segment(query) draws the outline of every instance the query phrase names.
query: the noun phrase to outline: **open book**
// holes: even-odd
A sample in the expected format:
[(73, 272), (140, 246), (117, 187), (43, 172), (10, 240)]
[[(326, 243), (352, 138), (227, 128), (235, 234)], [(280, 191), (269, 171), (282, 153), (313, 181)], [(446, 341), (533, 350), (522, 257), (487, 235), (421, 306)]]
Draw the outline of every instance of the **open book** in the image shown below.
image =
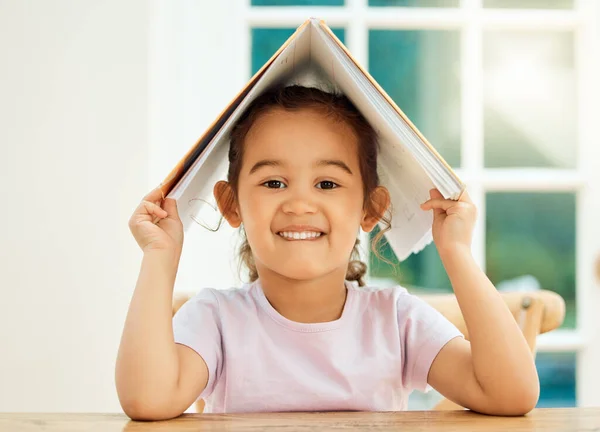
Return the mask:
[(179, 212), (185, 229), (203, 217), (199, 215), (203, 212), (215, 212), (216, 204), (212, 192), (217, 181), (226, 179), (230, 130), (247, 106), (260, 94), (273, 86), (297, 84), (341, 91), (353, 102), (378, 133), (380, 145), (378, 168), (381, 184), (389, 189), (393, 208), (392, 217), (392, 229), (385, 234), (399, 261), (419, 251), (431, 242), (432, 212), (423, 212), (419, 205), (429, 198), (429, 190), (435, 187), (448, 199), (458, 199), (465, 187), (450, 167), (368, 73), (355, 61), (350, 53), (323, 21), (312, 18), (302, 24), (296, 31), (252, 78), (176, 166), (163, 182), (163, 194), (177, 200)]

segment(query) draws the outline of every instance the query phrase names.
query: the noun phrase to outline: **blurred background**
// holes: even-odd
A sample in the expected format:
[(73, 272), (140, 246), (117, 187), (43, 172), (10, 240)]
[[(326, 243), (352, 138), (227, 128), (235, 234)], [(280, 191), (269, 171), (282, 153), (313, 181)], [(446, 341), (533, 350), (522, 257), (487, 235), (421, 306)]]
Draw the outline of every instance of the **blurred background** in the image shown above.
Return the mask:
[[(112, 375), (120, 335), (142, 257), (126, 223), (142, 196), (160, 183), (236, 93), (307, 17), (322, 17), (469, 186), (469, 191), (480, 211), (472, 253), (499, 290), (553, 290), (564, 298), (568, 309), (562, 328), (539, 337), (537, 360), (541, 383), (540, 407), (600, 406), (600, 338), (598, 314), (600, 307), (600, 135), (597, 118), (600, 113), (600, 1), (587, 0), (191, 0), (66, 1), (0, 0), (0, 174), (4, 188), (0, 236), (0, 411), (120, 412)], [(187, 235), (175, 290), (196, 291), (204, 287), (228, 288), (242, 283), (234, 255), (239, 239), (235, 231), (225, 225), (216, 234), (194, 225)], [(381, 250), (394, 267), (367, 253), (370, 283), (384, 285), (401, 283), (415, 293), (452, 292), (434, 245), (399, 264), (388, 245)], [(414, 394), (410, 409), (430, 408), (437, 398), (436, 393)]]

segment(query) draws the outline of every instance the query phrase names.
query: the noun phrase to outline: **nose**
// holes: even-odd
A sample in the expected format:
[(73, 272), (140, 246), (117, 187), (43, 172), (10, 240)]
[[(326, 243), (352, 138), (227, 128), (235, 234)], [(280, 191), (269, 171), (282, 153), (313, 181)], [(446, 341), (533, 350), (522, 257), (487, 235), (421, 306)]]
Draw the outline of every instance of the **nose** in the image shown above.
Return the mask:
[(302, 190), (291, 190), (291, 187), (288, 191), (288, 195), (282, 205), (282, 210), (285, 214), (298, 215), (315, 213), (317, 210), (317, 206), (315, 201), (311, 195), (310, 191), (303, 188)]

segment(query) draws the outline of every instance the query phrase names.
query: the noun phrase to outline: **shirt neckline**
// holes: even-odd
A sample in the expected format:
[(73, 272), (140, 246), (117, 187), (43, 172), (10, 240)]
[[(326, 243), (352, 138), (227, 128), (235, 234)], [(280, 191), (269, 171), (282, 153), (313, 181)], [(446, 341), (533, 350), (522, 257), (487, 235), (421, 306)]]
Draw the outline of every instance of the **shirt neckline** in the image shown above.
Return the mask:
[(346, 299), (341, 316), (337, 320), (320, 323), (302, 323), (290, 320), (279, 313), (269, 302), (265, 295), (259, 280), (256, 280), (253, 284), (256, 299), (266, 314), (278, 324), (293, 331), (300, 332), (320, 332), (333, 330), (342, 326), (347, 319), (353, 304), (355, 291), (350, 282), (344, 281), (347, 292)]

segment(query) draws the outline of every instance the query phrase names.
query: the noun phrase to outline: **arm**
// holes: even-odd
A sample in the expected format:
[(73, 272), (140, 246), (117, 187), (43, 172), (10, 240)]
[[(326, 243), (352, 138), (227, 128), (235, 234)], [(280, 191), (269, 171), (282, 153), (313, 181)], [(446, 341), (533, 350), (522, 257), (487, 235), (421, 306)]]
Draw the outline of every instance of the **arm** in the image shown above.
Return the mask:
[(172, 323), (172, 294), (179, 260), (167, 251), (151, 250), (144, 254), (140, 273), (127, 316), (116, 363), (116, 386), (121, 405), (126, 414), (134, 420), (156, 420), (176, 417), (182, 413), (190, 406), (206, 386), (208, 379), (208, 370), (206, 364), (198, 354), (188, 347), (175, 344)]
[(476, 264), (468, 250), (457, 250), (443, 256), (442, 260), (452, 284), (469, 332), (470, 343), (460, 338), (452, 340), (440, 352), (431, 366), (428, 380), (431, 386), (450, 399), (463, 406), (482, 413), (500, 415), (522, 415), (534, 408), (539, 396), (539, 382), (532, 354), (514, 318), (494, 286)]
[(449, 277), (468, 330), (470, 342), (458, 338), (451, 341), (439, 352), (430, 369), (428, 379), (429, 384), (450, 399), (465, 407), (482, 413), (498, 415), (522, 415), (535, 408), (539, 395), (539, 382), (533, 356), (515, 320), (494, 286), (474, 260), (470, 251), (471, 233), (475, 219), (475, 210), (467, 194), (458, 202), (443, 200), (440, 193), (435, 191), (425, 207), (434, 209), (434, 239), (444, 266)]

